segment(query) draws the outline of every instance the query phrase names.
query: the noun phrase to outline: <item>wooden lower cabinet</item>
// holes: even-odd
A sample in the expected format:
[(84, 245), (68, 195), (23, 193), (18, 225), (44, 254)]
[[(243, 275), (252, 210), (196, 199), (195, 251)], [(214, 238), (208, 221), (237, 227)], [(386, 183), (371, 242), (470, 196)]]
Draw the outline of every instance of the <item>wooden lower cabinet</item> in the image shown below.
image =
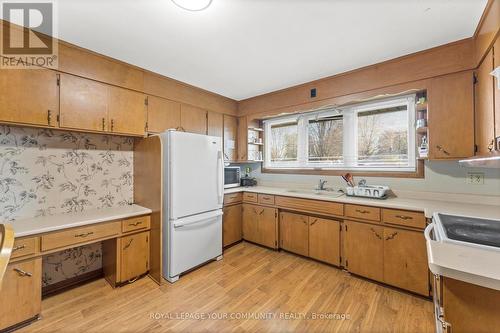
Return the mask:
[(7, 268), (0, 293), (0, 330), (23, 322), (39, 315), (41, 311), (41, 298), (42, 262), (42, 258), (36, 258), (10, 264)]
[(295, 253), (305, 256), (309, 256), (309, 218), (307, 215), (285, 212), (281, 212), (280, 215), (279, 227), (280, 241), (280, 248)]
[(225, 247), (235, 243), (242, 239), (242, 204), (234, 204), (236, 205), (226, 206), (223, 209), (223, 246)]
[(145, 231), (138, 233), (124, 236), (120, 238), (107, 240), (102, 243), (103, 255), (103, 269), (106, 280), (113, 286), (128, 282), (148, 272), (150, 259), (150, 231)]
[(385, 227), (383, 232), (384, 236), (384, 252), (383, 256), (384, 264), (384, 282), (391, 285), (423, 295), (429, 296), (429, 284), (428, 265), (426, 248), (424, 236), (422, 232), (405, 230)]
[(250, 204), (242, 204), (242, 221), (243, 239), (275, 249), (278, 247), (278, 224), (277, 209), (273, 208)]
[(351, 221), (346, 220), (345, 223), (345, 236), (344, 234), (346, 257), (346, 267), (349, 272), (381, 282), (383, 281), (383, 253), (384, 255), (383, 243), (384, 227)]
[(443, 277), (442, 304), (444, 312), (444, 320), (450, 324), (450, 331), (454, 333), (463, 333), (474, 332), (481, 333), (498, 332), (500, 325), (500, 317), (498, 312), (500, 308), (500, 291), (480, 286), (449, 278)]
[(309, 257), (321, 261), (338, 266), (340, 265), (340, 222), (335, 220), (313, 217), (309, 217), (309, 229), (308, 233), (309, 239)]

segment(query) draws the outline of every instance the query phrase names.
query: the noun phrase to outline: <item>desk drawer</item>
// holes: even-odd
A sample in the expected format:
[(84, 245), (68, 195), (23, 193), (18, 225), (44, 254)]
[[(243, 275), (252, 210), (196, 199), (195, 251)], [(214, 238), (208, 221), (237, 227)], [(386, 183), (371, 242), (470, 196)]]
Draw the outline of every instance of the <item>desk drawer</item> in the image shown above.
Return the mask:
[(315, 212), (330, 215), (343, 216), (344, 209), (343, 204), (334, 202), (315, 200), (298, 198), (277, 196), (275, 199), (276, 206), (278, 206), (281, 208), (288, 208), (300, 211), (309, 212)]
[(98, 239), (111, 237), (120, 234), (120, 222), (112, 222), (110, 223), (98, 224), (85, 227), (76, 228), (64, 231), (51, 233), (41, 237), (41, 250), (44, 251), (75, 245)]
[(367, 206), (356, 205), (346, 204), (345, 207), (345, 216), (350, 217), (374, 221), (380, 221), (380, 208), (373, 207)]
[(243, 195), (243, 201), (246, 202), (252, 202), (257, 203), (258, 201), (258, 197), (257, 193), (244, 192)]
[(262, 204), (273, 205), (275, 204), (275, 196), (273, 195), (262, 194), (258, 194), (258, 203)]
[(243, 198), (242, 197), (242, 193), (240, 192), (236, 193), (233, 193), (224, 195), (224, 205), (232, 204), (234, 203), (238, 203), (242, 202)]
[(382, 209), (382, 218), (384, 223), (399, 225), (404, 226), (424, 229), (426, 225), (426, 220), (424, 214), (420, 212), (406, 211), (402, 210), (388, 209)]
[(15, 258), (24, 256), (28, 255), (32, 255), (38, 252), (38, 238), (36, 237), (32, 237), (34, 238), (30, 238), (16, 239), (13, 246), (11, 258)]
[(150, 228), (150, 216), (139, 216), (141, 217), (136, 217), (127, 219), (122, 221), (122, 232), (125, 233), (134, 231), (139, 230), (145, 230)]

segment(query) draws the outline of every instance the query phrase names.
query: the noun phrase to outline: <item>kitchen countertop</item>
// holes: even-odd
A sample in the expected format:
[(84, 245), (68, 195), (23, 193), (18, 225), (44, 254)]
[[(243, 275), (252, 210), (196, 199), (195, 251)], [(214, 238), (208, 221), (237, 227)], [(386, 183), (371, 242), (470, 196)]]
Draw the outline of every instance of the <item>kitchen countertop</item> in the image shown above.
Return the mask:
[[(430, 199), (421, 199), (398, 197), (391, 197), (384, 200), (353, 197), (349, 197), (345, 195), (338, 197), (330, 196), (327, 194), (315, 195), (311, 189), (311, 193), (303, 193), (308, 190), (298, 190), (289, 188), (258, 186), (252, 187), (240, 187), (225, 189), (225, 194), (241, 192), (249, 192), (302, 198), (351, 204), (355, 204), (406, 210), (421, 211), (430, 219), (435, 212), (494, 219), (500, 219), (500, 205), (473, 204), (455, 201), (450, 201)], [(299, 192), (289, 192), (295, 190)]]
[(123, 219), (136, 216), (151, 214), (151, 210), (138, 205), (132, 205), (109, 208), (88, 210), (83, 212), (62, 214), (21, 219), (15, 221), (12, 225), (14, 229), (15, 237), (21, 237), (60, 230), (88, 225), (115, 220)]

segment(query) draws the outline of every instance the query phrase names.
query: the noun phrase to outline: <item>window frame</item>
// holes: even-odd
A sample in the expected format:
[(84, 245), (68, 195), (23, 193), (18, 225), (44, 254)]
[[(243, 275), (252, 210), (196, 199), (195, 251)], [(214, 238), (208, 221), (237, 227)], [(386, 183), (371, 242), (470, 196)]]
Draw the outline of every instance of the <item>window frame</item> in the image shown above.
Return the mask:
[[(421, 175), (421, 166), (417, 157), (415, 119), (416, 115), (415, 106), (416, 94), (407, 95), (352, 104), (346, 106), (325, 108), (315, 111), (271, 118), (263, 121), (264, 137), (268, 138), (272, 126), (278, 124), (297, 121), (298, 125), (297, 137), (297, 161), (283, 163), (270, 161), (271, 142), (264, 139), (264, 154), (263, 171), (272, 172), (286, 171), (291, 174), (295, 171), (319, 171), (337, 173), (341, 171), (349, 171), (361, 173), (378, 173), (387, 174), (392, 173), (400, 175), (410, 174)], [(409, 150), (408, 155), (409, 166), (358, 166), (358, 145), (357, 140), (358, 134), (357, 113), (405, 105), (408, 111), (408, 128), (407, 137)], [(343, 164), (336, 166), (328, 162), (308, 162), (309, 147), (308, 126), (310, 120), (342, 114), (343, 118)], [(346, 155), (352, 157), (346, 159)], [(304, 172), (310, 174), (315, 172)]]

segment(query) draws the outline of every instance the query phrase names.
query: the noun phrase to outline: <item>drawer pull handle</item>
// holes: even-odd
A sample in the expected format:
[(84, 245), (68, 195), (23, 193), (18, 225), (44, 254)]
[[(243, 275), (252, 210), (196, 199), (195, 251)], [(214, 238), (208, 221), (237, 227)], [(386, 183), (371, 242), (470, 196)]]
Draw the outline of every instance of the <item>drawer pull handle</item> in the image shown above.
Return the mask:
[(371, 213), (367, 210), (364, 210), (356, 209), (356, 212), (363, 214), (366, 214)]
[(369, 229), (374, 233), (376, 237), (382, 240), (382, 237), (372, 228)]
[(14, 272), (15, 271), (17, 272), (19, 276), (26, 277), (32, 277), (32, 273), (30, 273), (18, 268), (14, 268)]
[(26, 245), (25, 244), (17, 246), (12, 249), (12, 252), (24, 249), (25, 247), (26, 249)]
[(318, 219), (314, 219), (310, 225), (312, 226), (313, 225), (318, 221)]
[(395, 238), (398, 234), (399, 233), (395, 232), (393, 233), (386, 238), (387, 241)]
[(404, 220), (409, 220), (413, 219), (411, 216), (397, 215), (394, 217)]
[(88, 233), (77, 234), (73, 237), (79, 238), (78, 237), (84, 238), (90, 235), (94, 234), (94, 232), (86, 232)]
[(134, 227), (142, 224), (142, 221), (140, 221), (133, 223), (129, 223), (129, 226), (134, 226)]
[(130, 240), (123, 248), (123, 250), (125, 250), (130, 247), (132, 242), (133, 242), (133, 238), (131, 239)]

